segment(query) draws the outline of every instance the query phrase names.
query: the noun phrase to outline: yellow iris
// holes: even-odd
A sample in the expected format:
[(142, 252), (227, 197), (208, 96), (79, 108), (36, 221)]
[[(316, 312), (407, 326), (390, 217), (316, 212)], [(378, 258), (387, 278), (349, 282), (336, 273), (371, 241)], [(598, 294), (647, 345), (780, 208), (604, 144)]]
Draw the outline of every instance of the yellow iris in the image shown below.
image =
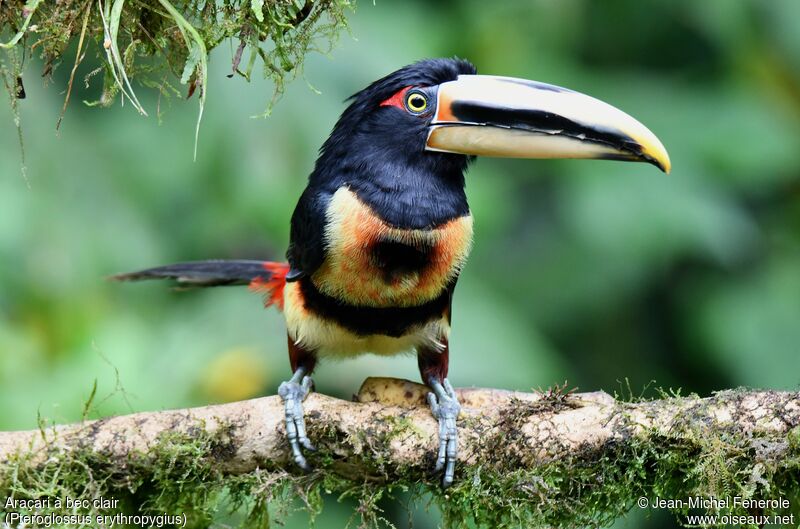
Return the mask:
[(427, 106), (427, 99), (421, 94), (417, 92), (412, 92), (414, 93), (409, 94), (406, 100), (406, 104), (408, 109), (413, 112), (417, 113), (421, 112), (425, 110)]

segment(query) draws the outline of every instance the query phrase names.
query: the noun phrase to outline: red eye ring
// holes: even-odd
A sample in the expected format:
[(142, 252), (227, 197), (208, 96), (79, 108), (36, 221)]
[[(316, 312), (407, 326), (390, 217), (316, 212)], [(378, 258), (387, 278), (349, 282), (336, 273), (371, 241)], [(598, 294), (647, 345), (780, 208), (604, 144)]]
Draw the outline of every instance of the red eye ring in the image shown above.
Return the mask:
[(405, 102), (405, 98), (406, 94), (413, 86), (407, 86), (397, 92), (389, 98), (380, 103), (380, 107), (387, 106), (393, 106), (404, 110), (406, 109)]

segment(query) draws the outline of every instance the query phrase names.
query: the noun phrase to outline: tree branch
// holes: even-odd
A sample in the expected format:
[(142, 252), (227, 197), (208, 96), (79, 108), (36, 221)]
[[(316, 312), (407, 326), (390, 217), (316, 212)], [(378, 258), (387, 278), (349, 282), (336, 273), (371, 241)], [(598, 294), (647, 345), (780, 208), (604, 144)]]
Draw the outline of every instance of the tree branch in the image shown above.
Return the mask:
[[(565, 394), (558, 391), (534, 394), (490, 389), (459, 389), (463, 410), (459, 426), (461, 453), (457, 481), (474, 492), (474, 472), (495, 476), (552, 476), (553, 468), (573, 474), (580, 486), (582, 470), (626, 472), (636, 464), (643, 466), (640, 483), (627, 484), (631, 492), (652, 493), (666, 470), (688, 475), (704, 463), (707, 474), (684, 480), (685, 494), (714, 491), (714, 480), (725, 479), (706, 468), (714, 456), (732, 471), (751, 470), (751, 476), (735, 475), (734, 483), (750, 486), (750, 495), (785, 493), (782, 484), (786, 473), (797, 472), (800, 441), (800, 392), (726, 390), (708, 398), (688, 397), (629, 403), (619, 401), (604, 393)], [(189, 441), (200, 438), (214, 440), (203, 445), (206, 452), (193, 455), (210, 461), (223, 476), (240, 475), (263, 469), (296, 473), (285, 440), (283, 404), (274, 396), (227, 404), (182, 410), (134, 414), (33, 431), (0, 433), (0, 462), (34, 468), (74, 453), (101, 455), (91, 461), (127, 461), (158, 449), (166, 436)], [(310, 437), (319, 450), (310, 460), (327, 475), (362, 483), (424, 482), (435, 488), (438, 478), (432, 471), (437, 442), (437, 425), (425, 403), (426, 387), (397, 379), (367, 379), (354, 403), (314, 393), (304, 402)], [(518, 500), (554, 493), (555, 489), (544, 486), (513, 490)], [(665, 461), (664, 456), (673, 457), (674, 468), (657, 467)], [(628, 458), (634, 451), (644, 460), (637, 463)]]

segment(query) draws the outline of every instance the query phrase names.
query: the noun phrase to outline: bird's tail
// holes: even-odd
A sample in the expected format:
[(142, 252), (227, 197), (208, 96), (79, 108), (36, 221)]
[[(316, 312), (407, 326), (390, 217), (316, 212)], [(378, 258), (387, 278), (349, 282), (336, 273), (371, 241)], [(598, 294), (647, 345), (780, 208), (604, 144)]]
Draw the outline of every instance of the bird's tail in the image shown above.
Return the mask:
[(118, 281), (133, 281), (163, 279), (171, 280), (181, 287), (205, 287), (243, 285), (248, 285), (252, 290), (265, 294), (265, 305), (276, 305), (279, 309), (283, 309), (283, 292), (289, 267), (288, 263), (251, 260), (208, 260), (174, 264), (114, 275), (109, 278)]

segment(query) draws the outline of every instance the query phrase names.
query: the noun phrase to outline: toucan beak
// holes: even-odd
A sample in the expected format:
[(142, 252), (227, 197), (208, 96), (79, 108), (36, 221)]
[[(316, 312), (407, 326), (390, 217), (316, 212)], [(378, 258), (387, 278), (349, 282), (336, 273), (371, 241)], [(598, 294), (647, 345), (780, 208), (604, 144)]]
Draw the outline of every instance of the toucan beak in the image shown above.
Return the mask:
[(650, 162), (668, 174), (671, 166), (667, 151), (657, 137), (641, 123), (615, 107), (581, 93), (552, 85), (516, 78), (478, 75), (460, 75), (457, 80), (444, 83), (438, 86), (436, 112), (431, 122), (426, 146), (427, 150), (486, 156), (532, 158), (584, 158), (625, 160)]

